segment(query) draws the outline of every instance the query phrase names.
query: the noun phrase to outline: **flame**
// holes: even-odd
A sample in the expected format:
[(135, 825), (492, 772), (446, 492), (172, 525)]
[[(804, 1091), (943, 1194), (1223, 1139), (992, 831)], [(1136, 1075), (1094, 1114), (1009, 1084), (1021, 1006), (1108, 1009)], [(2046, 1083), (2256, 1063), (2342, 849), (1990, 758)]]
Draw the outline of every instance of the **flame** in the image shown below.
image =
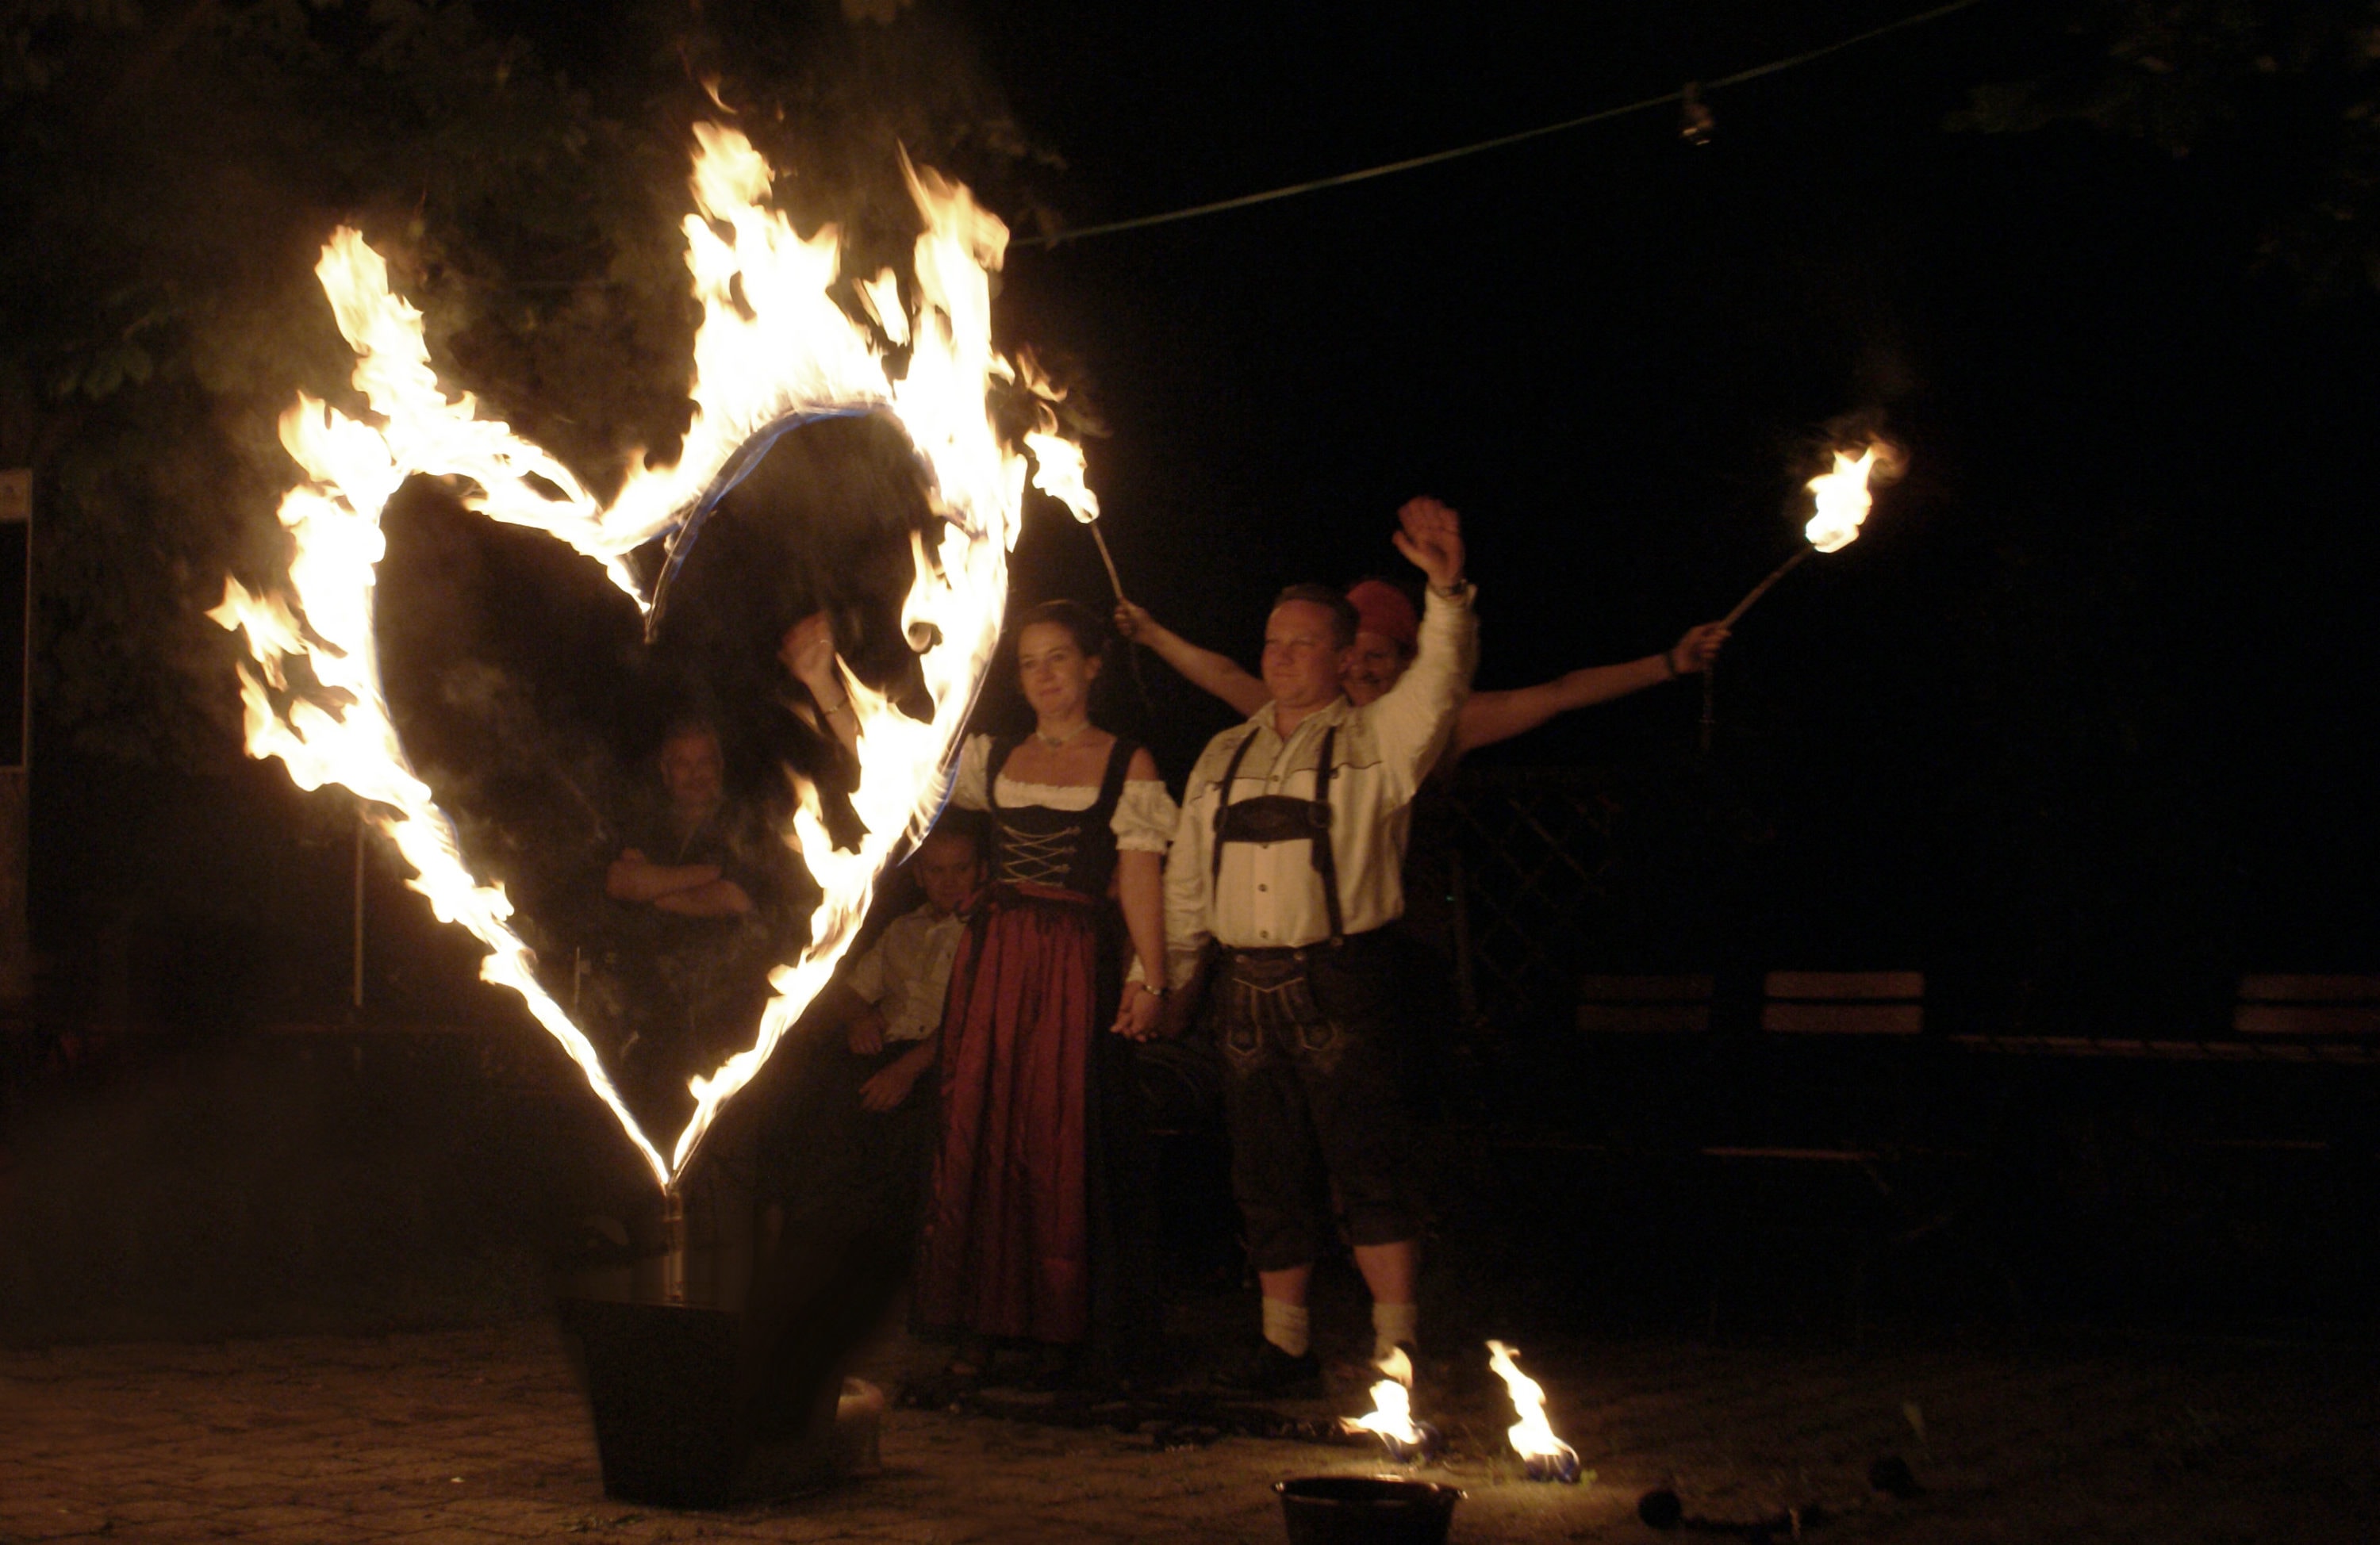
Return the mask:
[(1373, 1432), (1393, 1444), (1410, 1448), (1422, 1444), (1426, 1435), (1413, 1418), (1411, 1409), (1411, 1388), (1413, 1374), (1410, 1359), (1400, 1346), (1377, 1364), (1384, 1376), (1371, 1387), (1376, 1409), (1366, 1416), (1349, 1420), (1349, 1427)]
[(1086, 525), (1097, 519), (1100, 510), (1095, 493), (1087, 486), (1084, 455), (1079, 446), (1052, 432), (1032, 431), (1023, 436), (1036, 461), (1033, 486), (1066, 505), (1078, 520)]
[(1544, 1412), (1544, 1392), (1539, 1383), (1520, 1370), (1514, 1359), (1517, 1349), (1500, 1341), (1488, 1341), (1491, 1369), (1503, 1379), (1519, 1419), (1507, 1430), (1512, 1448), (1524, 1459), (1552, 1460), (1574, 1466), (1577, 1454), (1553, 1432)]
[[(607, 503), (551, 455), (441, 385), (430, 363), (419, 312), (390, 290), (385, 261), (351, 228), (334, 234), (316, 271), (358, 362), (353, 379), (371, 411), (358, 419), (302, 393), (280, 422), (282, 441), (305, 475), (279, 506), (292, 543), (286, 590), (259, 595), (230, 579), (213, 620), (242, 634), (255, 663), (238, 666), (249, 754), (281, 758), (300, 788), (346, 787), (399, 851), (438, 918), (468, 929), (489, 948), (482, 977), (513, 989), (573, 1058), (665, 1189), (682, 1174), (722, 1104), (752, 1078), (835, 968), (865, 915), (881, 868), (941, 808), (953, 750), (996, 646), (1026, 482), (1026, 458), (994, 430), (987, 393), (1016, 372), (990, 345), (990, 275), (1002, 262), (1008, 232), (965, 188), (904, 161), (904, 175), (925, 227), (916, 243), (913, 305), (889, 272), (859, 286), (875, 328), (909, 356), (897, 380), (872, 334), (829, 296), (841, 260), (834, 226), (804, 240), (766, 203), (774, 173), (741, 133), (698, 123), (691, 180), (697, 211), (683, 222), (693, 289), (705, 312), (694, 346), (693, 419), (675, 464), (638, 464)], [(913, 539), (917, 576), (902, 612), (934, 710), (918, 721), (848, 676), (862, 765), (853, 803), (868, 834), (857, 848), (839, 851), (828, 838), (816, 792), (802, 786), (784, 839), (823, 888), (802, 957), (776, 969), (753, 1046), (689, 1082), (698, 1108), (666, 1156), (625, 1106), (588, 1039), (539, 984), (503, 887), (476, 882), (465, 863), (453, 824), (409, 766), (382, 691), (371, 613), (383, 507), (409, 477), (463, 479), (469, 506), (499, 521), (546, 530), (601, 565), (646, 610), (652, 603), (623, 561), (633, 549), (687, 520), (714, 479), (755, 434), (796, 414), (878, 411), (899, 422), (923, 462), (940, 537)], [(322, 692), (292, 691), (291, 660), (303, 660)], [(1036, 431), (1055, 438), (1054, 413)]]
[(1034, 426), (1022, 436), (1035, 461), (1033, 486), (1067, 506), (1078, 521), (1087, 525), (1100, 514), (1097, 497), (1087, 486), (1084, 455), (1079, 445), (1060, 434), (1055, 405), (1065, 399), (1067, 390), (1054, 383), (1028, 351), (1015, 360), (1015, 379), (1033, 401)]
[(1834, 553), (1853, 541), (1872, 507), (1871, 479), (1888, 481), (1900, 470), (1898, 452), (1883, 441), (1871, 441), (1855, 459), (1841, 450), (1833, 452), (1834, 470), (1813, 478), (1805, 486), (1815, 497), (1815, 512), (1805, 527), (1805, 538), (1820, 553)]

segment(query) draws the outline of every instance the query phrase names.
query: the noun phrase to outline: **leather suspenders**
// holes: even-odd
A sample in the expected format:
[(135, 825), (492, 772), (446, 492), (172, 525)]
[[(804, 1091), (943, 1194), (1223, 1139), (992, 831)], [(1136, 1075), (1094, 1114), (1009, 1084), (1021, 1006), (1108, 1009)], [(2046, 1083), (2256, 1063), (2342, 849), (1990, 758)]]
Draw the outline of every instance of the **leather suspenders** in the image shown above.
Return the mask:
[(1309, 838), (1311, 861), (1322, 887), (1332, 947), (1343, 942), (1344, 929), (1332, 836), (1331, 781), (1335, 775), (1335, 740), (1338, 725), (1327, 727), (1320, 743), (1313, 799), (1302, 801), (1287, 795), (1264, 795), (1234, 804), (1231, 797), (1241, 764), (1262, 727), (1254, 729), (1236, 745), (1221, 778), (1213, 827), (1210, 859), (1210, 892), (1219, 880), (1225, 842), (1267, 842)]

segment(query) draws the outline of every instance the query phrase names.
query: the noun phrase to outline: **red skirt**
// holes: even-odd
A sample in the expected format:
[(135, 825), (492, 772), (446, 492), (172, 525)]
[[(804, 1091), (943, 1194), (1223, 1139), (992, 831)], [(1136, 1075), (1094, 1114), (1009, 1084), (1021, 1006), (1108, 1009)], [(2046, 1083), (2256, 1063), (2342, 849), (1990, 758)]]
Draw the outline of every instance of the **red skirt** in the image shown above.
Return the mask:
[(1088, 1079), (1099, 1010), (1099, 903), (1067, 890), (1003, 884), (963, 941), (952, 972), (941, 1049), (941, 1127), (916, 1295), (921, 1322), (980, 1334), (1070, 1345), (1088, 1339), (1090, 1306), (1088, 1133)]

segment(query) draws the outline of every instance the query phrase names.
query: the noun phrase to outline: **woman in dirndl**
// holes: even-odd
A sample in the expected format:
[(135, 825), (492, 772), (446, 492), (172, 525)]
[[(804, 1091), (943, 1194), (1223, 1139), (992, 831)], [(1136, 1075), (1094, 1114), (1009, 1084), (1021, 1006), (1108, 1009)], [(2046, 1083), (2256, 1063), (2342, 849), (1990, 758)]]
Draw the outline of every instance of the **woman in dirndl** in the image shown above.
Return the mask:
[[(995, 1342), (1038, 1345), (1047, 1372), (1065, 1372), (1093, 1333), (1094, 1238), (1102, 1234), (1099, 1090), (1106, 1066), (1157, 1032), (1165, 979), (1161, 869), (1177, 813), (1148, 752), (1092, 724), (1089, 691), (1099, 671), (1103, 630), (1087, 609), (1062, 600), (1030, 610), (1014, 634), (1019, 681), (1037, 722), (1028, 737), (971, 737), (963, 748), (952, 800), (989, 815), (992, 884), (965, 936), (953, 969), (941, 1040), (941, 1126), (917, 1291), (917, 1316), (925, 1326), (956, 1333), (961, 1346), (951, 1370), (962, 1376), (985, 1371)], [(1118, 987), (1117, 960), (1128, 948), (1146, 981)]]

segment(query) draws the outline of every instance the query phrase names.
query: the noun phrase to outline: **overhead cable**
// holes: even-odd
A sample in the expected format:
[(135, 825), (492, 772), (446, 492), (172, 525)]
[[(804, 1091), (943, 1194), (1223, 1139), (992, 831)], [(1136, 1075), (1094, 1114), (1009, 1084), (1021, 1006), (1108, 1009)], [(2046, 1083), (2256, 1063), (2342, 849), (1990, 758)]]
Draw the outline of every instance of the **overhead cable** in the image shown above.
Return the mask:
[(1553, 123), (1418, 156), (1199, 205), (1046, 235), (1014, 238), (1009, 247), (1056, 247), (1077, 240), (1159, 225), (1232, 211), (1426, 167), (1686, 101), (1696, 91), (1706, 93), (1791, 69), (1892, 33), (1925, 24), (1981, 4), (1984, 0), (1955, 0), (1786, 58), (1779, 59), (1724, 77)]

